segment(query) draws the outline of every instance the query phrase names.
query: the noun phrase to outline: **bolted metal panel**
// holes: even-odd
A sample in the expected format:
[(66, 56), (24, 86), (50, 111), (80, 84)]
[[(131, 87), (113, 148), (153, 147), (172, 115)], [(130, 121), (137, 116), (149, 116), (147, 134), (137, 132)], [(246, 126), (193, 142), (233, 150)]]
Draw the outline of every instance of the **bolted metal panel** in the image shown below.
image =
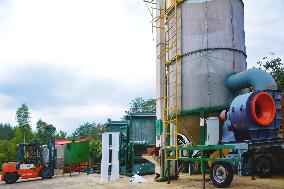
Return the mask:
[(153, 114), (131, 114), (130, 117), (130, 140), (136, 143), (140, 143), (155, 144), (156, 142), (156, 122), (155, 124), (156, 116)]

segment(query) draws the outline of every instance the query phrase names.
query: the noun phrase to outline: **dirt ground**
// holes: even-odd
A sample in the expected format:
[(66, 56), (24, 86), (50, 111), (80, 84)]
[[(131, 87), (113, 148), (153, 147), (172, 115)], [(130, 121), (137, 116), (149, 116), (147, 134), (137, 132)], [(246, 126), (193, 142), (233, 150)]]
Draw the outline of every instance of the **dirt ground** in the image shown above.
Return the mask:
[[(75, 173), (71, 178), (67, 175), (58, 175), (49, 180), (20, 180), (16, 183), (11, 185), (5, 184), (4, 182), (0, 182), (0, 189), (81, 189), (79, 188), (86, 189), (139, 189), (151, 189), (155, 188), (164, 189), (198, 189), (202, 188), (201, 175), (190, 176), (187, 174), (181, 174), (179, 180), (171, 181), (171, 184), (154, 182), (153, 175), (144, 176), (148, 183), (129, 184), (130, 177), (121, 176), (119, 180), (115, 181), (110, 181), (106, 183), (100, 183), (100, 175), (96, 174), (89, 175), (83, 174), (79, 175)], [(256, 177), (256, 180), (251, 180), (251, 177), (245, 177), (235, 176), (230, 188), (233, 189), (284, 189), (284, 176), (275, 176), (272, 178), (263, 179)], [(215, 188), (208, 178), (207, 174), (206, 184), (206, 188)]]

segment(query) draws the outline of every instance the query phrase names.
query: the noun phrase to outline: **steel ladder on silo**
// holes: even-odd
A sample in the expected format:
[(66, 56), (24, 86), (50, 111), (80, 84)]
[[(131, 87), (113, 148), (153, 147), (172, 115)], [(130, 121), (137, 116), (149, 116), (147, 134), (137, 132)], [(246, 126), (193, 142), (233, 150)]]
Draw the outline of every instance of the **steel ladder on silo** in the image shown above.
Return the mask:
[[(164, 9), (160, 9), (157, 5), (156, 0), (148, 1), (144, 0), (144, 2), (151, 4), (151, 11), (148, 6), (148, 8), (152, 17), (152, 33), (156, 29), (164, 30), (164, 47), (159, 56), (158, 57), (164, 64), (164, 84), (163, 89), (164, 94), (163, 103), (163, 133), (164, 139), (163, 143), (164, 148), (165, 160), (178, 160), (179, 155), (178, 152), (178, 142), (177, 138), (178, 134), (178, 100), (177, 102), (178, 94), (178, 67), (181, 56), (178, 49), (178, 11), (177, 6), (184, 0), (173, 0), (169, 6), (167, 6), (167, 1), (165, 0)], [(156, 24), (161, 20), (159, 19), (164, 19), (165, 24), (162, 26)], [(154, 11), (158, 11), (164, 12), (161, 14), (163, 15), (155, 16)], [(170, 93), (169, 87), (175, 88), (174, 92)], [(174, 62), (175, 64), (171, 69), (170, 71), (170, 67)], [(173, 22), (172, 26), (169, 26), (170, 22)], [(174, 55), (170, 56), (173, 51)], [(170, 101), (175, 102), (170, 104)]]
[[(179, 1), (176, 0), (170, 5), (168, 7), (165, 0), (165, 7), (164, 12), (165, 22), (164, 43), (165, 47), (159, 56), (160, 59), (165, 58), (164, 81), (164, 106), (163, 110), (164, 116), (163, 120), (164, 124), (164, 132), (165, 160), (178, 160), (179, 155), (178, 146), (178, 139), (177, 141), (178, 133), (178, 73), (179, 67), (180, 55), (178, 47), (178, 10), (177, 8)], [(172, 88), (174, 90), (169, 90)]]

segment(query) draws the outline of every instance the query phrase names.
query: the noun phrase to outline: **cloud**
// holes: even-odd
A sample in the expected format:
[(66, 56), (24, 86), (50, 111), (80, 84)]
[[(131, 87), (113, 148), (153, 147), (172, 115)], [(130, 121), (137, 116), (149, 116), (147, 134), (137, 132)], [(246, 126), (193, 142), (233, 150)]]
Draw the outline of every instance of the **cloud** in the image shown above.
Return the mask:
[[(108, 116), (118, 120), (128, 107), (129, 103), (134, 97), (141, 96), (148, 98), (155, 98), (155, 49), (147, 12), (144, 12), (144, 4), (140, 1), (119, 1), (113, 0), (102, 2), (90, 0), (63, 0), (59, 1), (55, 0), (46, 1), (32, 0), (10, 0), (9, 6), (5, 6), (10, 14), (5, 14), (5, 24), (0, 23), (0, 64), (0, 93), (6, 102), (0, 105), (0, 110), (9, 110), (8, 115), (0, 114), (1, 118), (5, 116), (10, 118), (0, 119), (14, 123), (14, 115), (17, 108), (21, 103), (26, 103), (30, 107), (33, 127), (39, 118), (47, 120), (70, 133), (80, 123), (87, 121), (104, 122)], [(129, 11), (133, 5), (135, 5), (135, 10)], [(1, 3), (0, 7), (5, 7)]]
[(146, 86), (149, 84), (138, 80), (134, 84), (143, 87), (134, 89), (135, 87), (132, 82), (122, 82), (111, 79), (106, 80), (95, 75), (91, 76), (87, 76), (75, 69), (74, 67), (64, 68), (60, 66), (44, 63), (27, 63), (29, 66), (8, 67), (0, 72), (2, 79), (0, 82), (0, 100), (5, 103), (1, 104), (1, 107), (6, 108), (14, 107), (14, 113), (20, 104), (25, 103), (30, 107), (32, 119), (32, 124), (35, 125), (36, 121), (41, 118), (55, 124), (59, 128), (67, 130), (74, 130), (75, 127), (86, 121), (93, 122), (104, 122), (107, 117), (113, 117), (119, 119), (127, 108), (131, 99), (138, 96), (148, 97), (149, 98), (154, 96), (154, 86)]
[(245, 20), (246, 42), (248, 58), (248, 66), (251, 67), (255, 66), (257, 61), (261, 60), (263, 57), (268, 56), (270, 52), (274, 52), (277, 55), (275, 56), (284, 58), (284, 45), (283, 47), (284, 37), (283, 33), (284, 27), (283, 21), (284, 15), (283, 9), (284, 5), (284, 0), (275, 0), (271, 1), (267, 0), (244, 0), (245, 8)]

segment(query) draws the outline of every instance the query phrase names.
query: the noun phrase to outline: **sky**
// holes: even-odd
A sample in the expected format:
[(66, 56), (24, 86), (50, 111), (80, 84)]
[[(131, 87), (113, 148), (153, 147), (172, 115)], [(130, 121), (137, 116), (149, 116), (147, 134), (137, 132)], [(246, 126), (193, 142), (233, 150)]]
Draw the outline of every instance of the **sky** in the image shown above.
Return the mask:
[[(86, 122), (105, 122), (108, 117), (118, 121), (129, 107), (129, 103), (136, 97), (155, 98), (155, 44), (150, 23), (150, 15), (142, 0), (110, 0), (106, 1), (84, 0), (0, 0), (0, 122), (16, 125), (15, 118), (15, 113), (18, 107), (24, 102), (28, 105), (31, 115), (31, 125), (35, 130), (36, 120), (41, 119), (71, 134), (77, 126)], [(245, 6), (245, 24), (248, 67), (253, 67), (257, 61), (273, 52), (279, 57), (284, 58), (284, 10), (284, 0), (278, 0), (255, 0), (244, 0)]]

